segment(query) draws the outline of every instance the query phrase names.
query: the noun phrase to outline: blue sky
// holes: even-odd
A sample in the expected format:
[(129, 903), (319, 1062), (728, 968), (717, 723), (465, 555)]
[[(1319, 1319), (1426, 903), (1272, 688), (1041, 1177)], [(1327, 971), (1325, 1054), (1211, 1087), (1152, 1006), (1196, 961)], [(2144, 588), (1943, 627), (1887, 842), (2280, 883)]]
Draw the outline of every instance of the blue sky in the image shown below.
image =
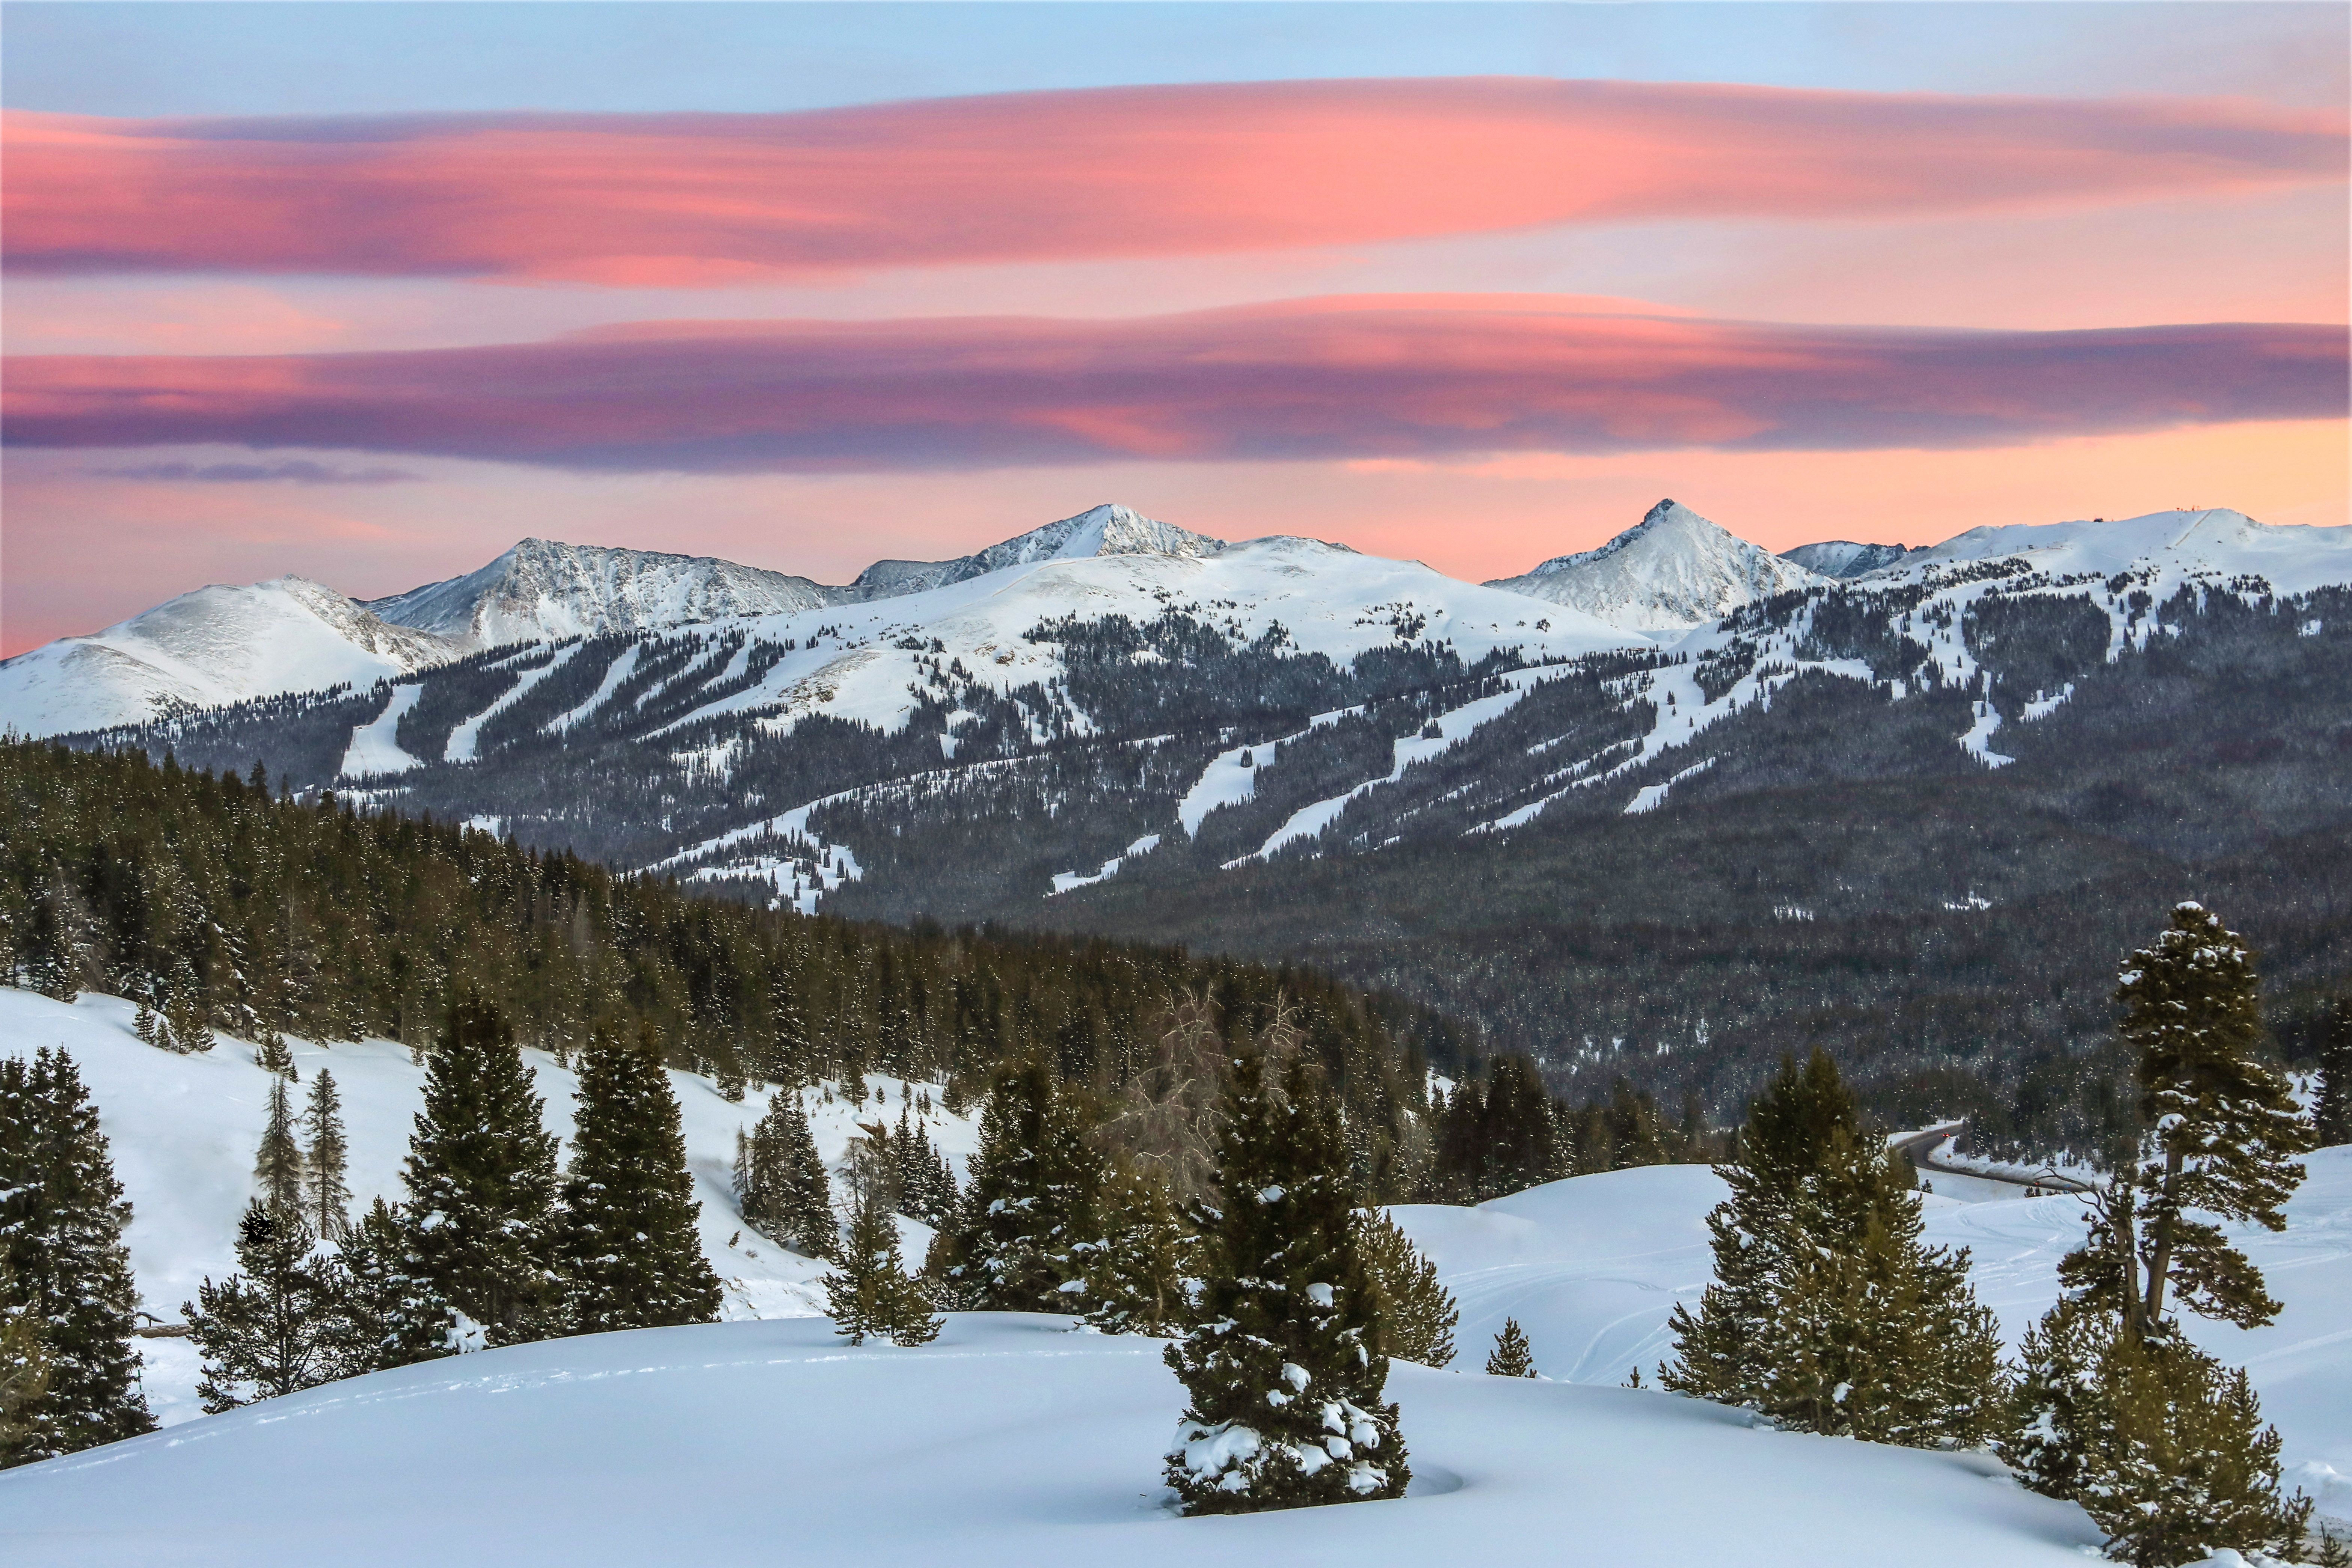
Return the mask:
[(2346, 97), (2347, 7), (2325, 4), (1137, 5), (364, 4), (123, 4), (35, 1), (1, 5), (0, 97), (9, 108), (118, 116), (478, 110), (777, 110), (916, 97), (1123, 84), (1351, 77), (1518, 74), (1863, 89), (2055, 94), (2247, 93), (2282, 103), (2333, 105)]

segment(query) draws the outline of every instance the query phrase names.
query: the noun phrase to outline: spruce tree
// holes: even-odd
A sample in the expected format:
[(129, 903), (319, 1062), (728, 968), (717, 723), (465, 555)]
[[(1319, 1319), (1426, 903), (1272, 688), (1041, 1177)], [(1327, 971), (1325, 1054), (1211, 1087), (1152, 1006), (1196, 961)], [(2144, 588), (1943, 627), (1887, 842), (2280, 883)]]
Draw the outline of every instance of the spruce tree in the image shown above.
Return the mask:
[(2170, 928), (2126, 959), (2119, 978), (2120, 1038), (2136, 1054), (2143, 1123), (2152, 1130), (2143, 1154), (2114, 1184), (2130, 1187), (2128, 1205), (2111, 1203), (2105, 1219), (2117, 1227), (2105, 1260), (2120, 1266), (2117, 1288), (2126, 1332), (2144, 1337), (2164, 1321), (2168, 1299), (2188, 1310), (2249, 1328), (2270, 1322), (2279, 1310), (2251, 1261), (2213, 1220), (2256, 1224), (2273, 1232), (2284, 1229), (2284, 1205), (2305, 1173), (2293, 1157), (2313, 1147), (2313, 1122), (2302, 1114), (2284, 1079), (2261, 1059), (2264, 1036), (2253, 956), (2241, 937), (2199, 904), (2176, 905)]
[(2329, 1146), (2352, 1142), (2352, 993), (2332, 997), (2322, 1011), (2317, 1033), (2318, 1080), (2315, 1117), (2315, 1136), (2317, 1145)]
[(1108, 1172), (1108, 1158), (1089, 1139), (1089, 1120), (1077, 1096), (1056, 1081), (1050, 1063), (1036, 1056), (1000, 1071), (982, 1116), (979, 1148), (971, 1161), (969, 1189), (952, 1225), (940, 1232), (931, 1272), (945, 1279), (954, 1305), (968, 1309), (1084, 1313), (1092, 1306), (1085, 1298), (1086, 1247), (1101, 1239), (1099, 1200)]
[(34, 1407), (34, 1432), (20, 1452), (25, 1459), (45, 1458), (144, 1433), (154, 1426), (139, 1384), (140, 1357), (131, 1342), (138, 1297), (122, 1234), (131, 1218), (99, 1120), (69, 1055), (45, 1046), (31, 1059), (0, 1058), (0, 1250), (15, 1280), (15, 1297), (41, 1326), (42, 1348), (49, 1363), (48, 1388)]
[(562, 1193), (564, 1208), (557, 1227), (557, 1255), (565, 1283), (567, 1320), (573, 1331), (591, 1332), (716, 1321), (722, 1300), (718, 1279), (702, 1253), (678, 1107), (656, 1041), (648, 1029), (633, 1044), (612, 1040), (593, 1043), (582, 1066), (571, 1165)]
[(735, 1184), (739, 1207), (745, 1220), (761, 1234), (810, 1258), (830, 1258), (836, 1255), (838, 1237), (827, 1173), (816, 1151), (798, 1089), (787, 1087), (775, 1091), (768, 1112), (739, 1147)]
[(469, 994), (454, 1004), (427, 1063), (424, 1110), (417, 1115), (403, 1176), (411, 1198), (404, 1207), (407, 1242), (404, 1270), (429, 1280), (436, 1294), (481, 1328), (490, 1346), (543, 1338), (560, 1325), (560, 1299), (549, 1259), (558, 1142), (541, 1125), (541, 1106), (508, 1024), (494, 1006)]
[(313, 1084), (301, 1121), (309, 1140), (301, 1160), (304, 1171), (302, 1208), (307, 1222), (322, 1239), (339, 1243), (351, 1228), (348, 1211), (352, 1195), (347, 1184), (348, 1144), (341, 1114), (339, 1092), (331, 1072), (322, 1068)]
[(1504, 1327), (1496, 1335), (1495, 1347), (1484, 1369), (1488, 1375), (1529, 1378), (1538, 1376), (1529, 1342), (1515, 1319), (1507, 1317)]
[(286, 1079), (273, 1075), (269, 1084), (268, 1118), (259, 1146), (254, 1174), (263, 1198), (272, 1208), (298, 1214), (304, 1206), (304, 1174), (301, 1152), (295, 1139)]
[(1666, 1388), (1726, 1404), (1750, 1405), (1759, 1397), (1759, 1348), (1772, 1324), (1775, 1253), (1769, 1240), (1788, 1226), (1800, 1185), (1819, 1167), (1836, 1131), (1858, 1131), (1861, 1110), (1825, 1052), (1816, 1050), (1802, 1068), (1785, 1057), (1776, 1078), (1751, 1105), (1734, 1162), (1716, 1168), (1731, 1194), (1708, 1215), (1715, 1272), (1696, 1316), (1677, 1303), (1669, 1321), (1676, 1338), (1676, 1361), (1660, 1370)]
[(1440, 1281), (1434, 1266), (1418, 1251), (1392, 1218), (1381, 1211), (1360, 1211), (1357, 1216), (1357, 1247), (1379, 1300), (1382, 1347), (1387, 1355), (1433, 1367), (1447, 1366), (1454, 1354), (1453, 1333), (1460, 1320), (1456, 1302)]
[(410, 1256), (410, 1226), (380, 1196), (341, 1239), (337, 1258), (344, 1277), (341, 1307), (339, 1356), (349, 1375), (399, 1366), (453, 1353), (457, 1326), (449, 1306)]
[(1217, 1163), (1223, 1209), (1206, 1212), (1208, 1268), (1194, 1329), (1165, 1353), (1190, 1397), (1166, 1462), (1166, 1479), (1190, 1514), (1252, 1511), (1402, 1496), (1411, 1474), (1394, 1405), (1381, 1400), (1389, 1363), (1381, 1342), (1377, 1291), (1359, 1255), (1342, 1131), (1337, 1111), (1305, 1063), (1294, 1059), (1280, 1087), (1268, 1083), (1263, 1057), (1249, 1051), (1235, 1061)]
[(290, 1049), (281, 1035), (276, 1029), (263, 1029), (258, 1039), (255, 1058), (256, 1064), (268, 1071), (291, 1081), (299, 1081), (299, 1072)]
[(828, 1315), (853, 1345), (862, 1344), (868, 1335), (884, 1337), (903, 1347), (925, 1343), (936, 1338), (941, 1325), (919, 1281), (909, 1276), (904, 1268), (896, 1226), (890, 1215), (870, 1195), (856, 1205), (837, 1268), (824, 1277)]
[(30, 1306), (17, 1298), (5, 1251), (0, 1251), (0, 1469), (19, 1462), (36, 1433), (35, 1407), (47, 1387), (50, 1363), (42, 1344), (41, 1324)]
[(218, 1285), (206, 1277), (194, 1301), (182, 1304), (191, 1338), (205, 1358), (199, 1391), (207, 1413), (215, 1413), (323, 1384), (346, 1374), (341, 1316), (343, 1272), (331, 1258), (315, 1254), (316, 1238), (298, 1208), (274, 1206), (256, 1198), (240, 1221), (236, 1250), (240, 1271)]
[(1106, 1332), (1167, 1336), (1191, 1323), (1191, 1281), (1198, 1268), (1198, 1237), (1182, 1218), (1160, 1175), (1130, 1160), (1115, 1162), (1099, 1200), (1100, 1238), (1080, 1246), (1085, 1263), (1088, 1323)]

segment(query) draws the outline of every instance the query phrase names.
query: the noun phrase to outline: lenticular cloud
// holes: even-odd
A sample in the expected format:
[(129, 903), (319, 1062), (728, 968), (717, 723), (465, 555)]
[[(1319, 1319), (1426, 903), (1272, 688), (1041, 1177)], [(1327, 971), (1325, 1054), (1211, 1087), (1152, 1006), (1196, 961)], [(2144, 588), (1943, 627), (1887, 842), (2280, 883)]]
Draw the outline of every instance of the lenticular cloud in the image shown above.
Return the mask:
[(14, 269), (48, 272), (236, 271), (567, 279), (634, 285), (679, 285), (944, 264), (1109, 258), (1351, 244), (1577, 223), (1679, 217), (1869, 217), (2189, 195), (2341, 178), (2347, 141), (2342, 117), (2228, 102), (1980, 99), (1703, 85), (1500, 78), (1136, 87), (1004, 95), (774, 115), (439, 115), (382, 120), (121, 121), (25, 113), (6, 115), (5, 261)]
[(647, 323), (528, 344), (412, 352), (233, 357), (50, 356), (10, 360), (1, 407), (8, 443), (28, 447), (111, 447), (205, 442), (474, 458), (587, 469), (873, 471), (1090, 462), (1417, 457), (1515, 450), (1801, 449), (1974, 446), (2239, 420), (2342, 417), (2347, 406), (2347, 333), (2341, 326), (2234, 324), (2035, 332), (1835, 328), (1588, 312), (1547, 298), (1408, 296), (1315, 300), (1112, 321), (1005, 318), (853, 322)]

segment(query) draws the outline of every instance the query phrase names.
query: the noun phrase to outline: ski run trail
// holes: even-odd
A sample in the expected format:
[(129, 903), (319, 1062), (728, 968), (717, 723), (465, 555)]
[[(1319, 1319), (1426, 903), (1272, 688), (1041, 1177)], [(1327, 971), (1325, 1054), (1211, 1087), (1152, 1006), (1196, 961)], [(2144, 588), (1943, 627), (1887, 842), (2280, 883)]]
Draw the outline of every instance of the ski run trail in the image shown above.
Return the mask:
[[(2077, 1509), (2025, 1492), (1989, 1457), (1910, 1450), (1761, 1429), (1744, 1413), (1622, 1384), (1635, 1366), (1652, 1384), (1674, 1304), (1695, 1301), (1710, 1273), (1704, 1216), (1724, 1188), (1706, 1167), (1662, 1166), (1561, 1181), (1472, 1208), (1405, 1205), (1391, 1211), (1439, 1269), (1462, 1308), (1452, 1367), (1392, 1366), (1415, 1480), (1403, 1500), (1232, 1518), (1177, 1518), (1158, 1477), (1182, 1396), (1153, 1339), (1095, 1334), (1064, 1318), (954, 1313), (931, 1346), (849, 1348), (817, 1313), (822, 1268), (742, 1227), (728, 1184), (735, 1131), (757, 1121), (765, 1094), (730, 1105), (708, 1079), (675, 1072), (707, 1254), (725, 1282), (724, 1322), (546, 1342), (369, 1375), (213, 1417), (199, 1414), (196, 1354), (184, 1339), (142, 1340), (159, 1434), (0, 1475), (0, 1560), (16, 1568), (221, 1568), (303, 1561), (362, 1565), (903, 1564), (1166, 1563), (1426, 1564), (1879, 1568), (1899, 1552), (2005, 1568), (2089, 1562), (2099, 1537)], [(71, 1005), (0, 988), (0, 1053), (63, 1045), (82, 1068), (136, 1215), (128, 1237), (144, 1310), (172, 1323), (201, 1279), (229, 1273), (269, 1084), (244, 1041), (184, 1058), (137, 1042), (129, 1003), (90, 994)], [(2190, 1332), (2226, 1362), (2247, 1365), (2284, 1441), (2286, 1475), (2335, 1517), (2352, 1516), (2352, 1146), (2315, 1154), (2284, 1233), (2241, 1237), (2287, 1308), (2274, 1326), (2247, 1333), (2191, 1320)], [(2013, 1342), (2054, 1297), (2054, 1263), (2083, 1232), (2079, 1203), (1967, 1182), (1990, 1202), (1925, 1194), (1929, 1241), (1971, 1248), (1975, 1284)], [(394, 1196), (423, 1076), (403, 1047), (292, 1042), (304, 1085), (331, 1068), (346, 1106), (353, 1192)], [(910, 1086), (877, 1077), (863, 1111), (828, 1087), (806, 1095), (820, 1152), (838, 1165), (859, 1121), (896, 1117)], [(1542, 1379), (1497, 1380), (1478, 1372), (1506, 1314), (1526, 1328)], [(573, 1075), (530, 1051), (551, 1131), (569, 1135)], [(944, 1116), (933, 1086), (928, 1132), (962, 1173), (977, 1135), (972, 1121)], [(919, 1258), (929, 1233), (902, 1218), (906, 1250)]]

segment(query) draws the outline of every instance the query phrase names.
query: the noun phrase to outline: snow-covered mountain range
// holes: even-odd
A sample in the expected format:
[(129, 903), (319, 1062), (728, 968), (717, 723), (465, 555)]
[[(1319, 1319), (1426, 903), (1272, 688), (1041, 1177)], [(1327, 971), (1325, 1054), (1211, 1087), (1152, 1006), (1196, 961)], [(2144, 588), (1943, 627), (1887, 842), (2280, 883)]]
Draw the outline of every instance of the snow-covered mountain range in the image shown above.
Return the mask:
[(1657, 503), (1638, 524), (1596, 549), (1549, 559), (1523, 575), (1492, 581), (1487, 585), (1549, 600), (1627, 631), (1644, 632), (1688, 628), (1710, 623), (1745, 605), (1824, 579), (1796, 562), (1769, 553), (1669, 498)]
[(1848, 541), (1835, 541), (1802, 545), (1781, 552), (1781, 557), (1822, 576), (1839, 578), (1860, 576), (1900, 561), (1907, 552), (1906, 547), (1897, 544), (1860, 543)]
[(627, 549), (572, 545), (530, 537), (474, 573), (363, 604), (384, 621), (435, 634), (469, 650), (524, 641), (646, 631), (727, 617), (788, 612), (828, 604), (833, 591), (803, 578), (719, 560)]
[(1213, 555), (1229, 547), (1224, 542), (1144, 516), (1122, 505), (1110, 502), (1043, 526), (969, 555), (940, 562), (881, 561), (867, 568), (847, 587), (824, 590), (832, 603), (852, 603), (922, 592), (1011, 568), (1050, 561), (1121, 555), (1156, 555), (1190, 560)]
[(35, 736), (128, 724), (276, 694), (324, 689), (346, 682), (359, 688), (443, 663), (463, 651), (458, 645), (430, 631), (389, 623), (368, 608), (317, 583), (290, 576), (247, 586), (212, 585), (184, 594), (99, 633), (59, 639), (0, 663), (0, 731)]

